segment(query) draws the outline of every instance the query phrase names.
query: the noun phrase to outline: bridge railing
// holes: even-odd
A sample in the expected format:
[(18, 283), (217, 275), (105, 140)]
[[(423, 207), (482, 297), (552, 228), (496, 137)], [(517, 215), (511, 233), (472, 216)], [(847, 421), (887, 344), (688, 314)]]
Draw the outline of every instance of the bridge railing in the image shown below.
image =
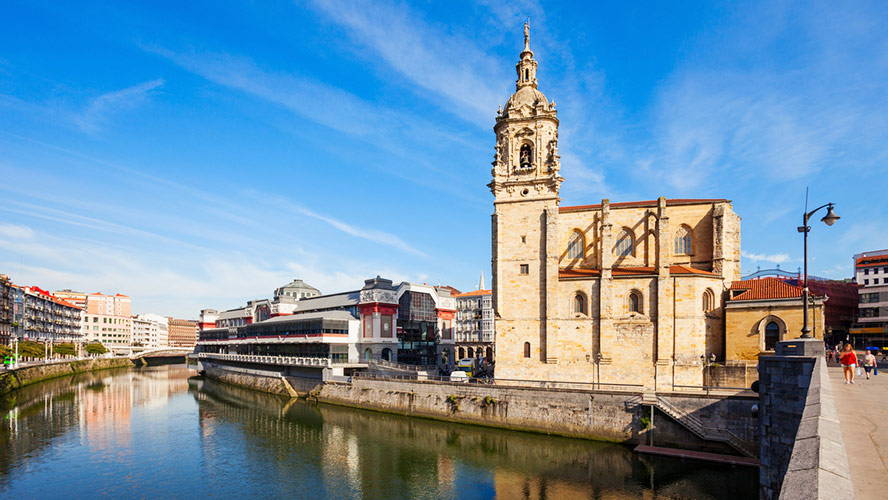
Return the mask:
[(274, 365), (289, 366), (328, 367), (337, 364), (329, 358), (315, 357), (291, 356), (276, 356), (254, 355), (215, 353), (197, 353), (198, 359), (215, 359), (229, 361), (254, 363)]

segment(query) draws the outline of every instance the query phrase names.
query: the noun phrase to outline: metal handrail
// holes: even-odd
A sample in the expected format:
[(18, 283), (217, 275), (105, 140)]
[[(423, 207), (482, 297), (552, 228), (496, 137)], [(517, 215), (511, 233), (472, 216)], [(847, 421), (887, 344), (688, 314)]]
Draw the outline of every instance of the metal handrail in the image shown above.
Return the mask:
[(329, 358), (321, 357), (295, 356), (279, 356), (257, 355), (232, 354), (228, 353), (197, 353), (198, 359), (216, 359), (234, 361), (281, 365), (320, 366), (325, 367), (337, 364), (348, 364), (348, 362), (340, 363)]
[[(640, 384), (559, 381), (547, 381), (520, 379), (493, 379), (475, 378), (479, 383), (507, 387), (524, 387), (528, 386), (551, 389), (566, 389), (577, 388), (567, 386), (580, 386), (580, 390), (603, 390), (639, 393), (644, 386)], [(465, 385), (465, 382), (455, 382), (448, 376), (418, 375), (396, 375), (358, 372), (353, 375), (354, 378), (380, 380), (429, 382)]]

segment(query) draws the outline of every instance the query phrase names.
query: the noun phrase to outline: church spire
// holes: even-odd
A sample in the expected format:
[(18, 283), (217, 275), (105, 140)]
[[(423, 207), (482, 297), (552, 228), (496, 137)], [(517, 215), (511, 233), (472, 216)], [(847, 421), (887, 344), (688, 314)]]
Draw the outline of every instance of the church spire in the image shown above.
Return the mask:
[(529, 18), (524, 24), (524, 41), (525, 45), (524, 49), (521, 54), (523, 58), (525, 52), (530, 53), (531, 58), (533, 54), (529, 46)]
[(484, 290), (485, 286), (484, 275), (483, 270), (480, 277), (480, 278), (478, 290)]
[(524, 48), (520, 54), (520, 60), (516, 67), (518, 75), (518, 79), (516, 83), (516, 89), (521, 89), (522, 87), (529, 86), (535, 89), (537, 88), (536, 72), (537, 64), (533, 57), (533, 51), (530, 49), (529, 42), (530, 35), (529, 34), (530, 27), (528, 22), (524, 23)]

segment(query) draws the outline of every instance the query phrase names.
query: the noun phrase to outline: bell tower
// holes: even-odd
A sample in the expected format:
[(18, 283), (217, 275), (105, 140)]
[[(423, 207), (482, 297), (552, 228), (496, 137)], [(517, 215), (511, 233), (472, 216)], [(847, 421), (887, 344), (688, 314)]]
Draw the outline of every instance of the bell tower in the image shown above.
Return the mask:
[(563, 179), (559, 176), (560, 162), (557, 146), (559, 124), (555, 107), (537, 87), (537, 63), (530, 48), (529, 25), (524, 23), (524, 46), (516, 67), (517, 75), (516, 90), (497, 114), (495, 127), (496, 142), (490, 187), (494, 197), (495, 212), (492, 217), (492, 242), (493, 296), (495, 315), (497, 371), (500, 376), (523, 376), (542, 364), (557, 363), (556, 332), (546, 324), (549, 309), (554, 306), (558, 275), (558, 190)]

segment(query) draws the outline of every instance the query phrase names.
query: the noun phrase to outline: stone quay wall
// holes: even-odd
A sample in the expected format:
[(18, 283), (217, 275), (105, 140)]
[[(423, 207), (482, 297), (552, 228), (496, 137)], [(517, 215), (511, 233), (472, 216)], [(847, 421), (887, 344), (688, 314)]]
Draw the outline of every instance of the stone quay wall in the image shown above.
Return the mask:
[(226, 364), (202, 361), (198, 363), (198, 369), (207, 377), (225, 383), (268, 393), (291, 397), (306, 397), (323, 383), (318, 372), (317, 377), (305, 377), (306, 373), (291, 374), (287, 369), (282, 367), (239, 364)]
[[(652, 429), (646, 425), (641, 393), (474, 384), (431, 381), (326, 377), (316, 376), (311, 379), (278, 366), (242, 365), (201, 361), (198, 368), (209, 378), (233, 385), (287, 397), (305, 397), (318, 402), (412, 416), (492, 427), (623, 443), (646, 443), (715, 453), (736, 454), (736, 450), (722, 442), (703, 440), (660, 410), (656, 410)], [(751, 411), (758, 398), (741, 395), (731, 396), (673, 392), (658, 394), (669, 401), (670, 405), (716, 429), (728, 429), (749, 443), (758, 443), (758, 421)]]
[[(631, 443), (647, 443), (652, 437), (657, 445), (721, 453), (737, 453), (725, 443), (702, 440), (669, 417), (658, 412), (652, 429), (647, 429), (642, 420), (644, 413), (640, 394), (611, 391), (584, 391), (568, 389), (545, 389), (534, 387), (514, 387), (447, 383), (426, 381), (374, 380), (355, 378), (352, 383), (326, 382), (314, 395), (320, 402), (463, 423), (607, 441)], [(748, 397), (733, 397), (670, 393), (667, 397), (671, 404), (707, 422), (713, 428), (729, 428), (753, 442), (757, 441), (757, 419), (752, 416), (751, 408), (758, 400)]]
[(760, 498), (768, 500), (854, 498), (854, 492), (831, 385), (823, 355), (824, 351), (822, 340), (806, 340), (780, 341), (776, 349), (777, 355), (759, 358), (761, 440), (760, 445)]
[(46, 380), (67, 375), (92, 371), (114, 368), (128, 368), (134, 366), (130, 358), (92, 358), (88, 359), (60, 362), (24, 367), (0, 373), (0, 397), (25, 386)]

